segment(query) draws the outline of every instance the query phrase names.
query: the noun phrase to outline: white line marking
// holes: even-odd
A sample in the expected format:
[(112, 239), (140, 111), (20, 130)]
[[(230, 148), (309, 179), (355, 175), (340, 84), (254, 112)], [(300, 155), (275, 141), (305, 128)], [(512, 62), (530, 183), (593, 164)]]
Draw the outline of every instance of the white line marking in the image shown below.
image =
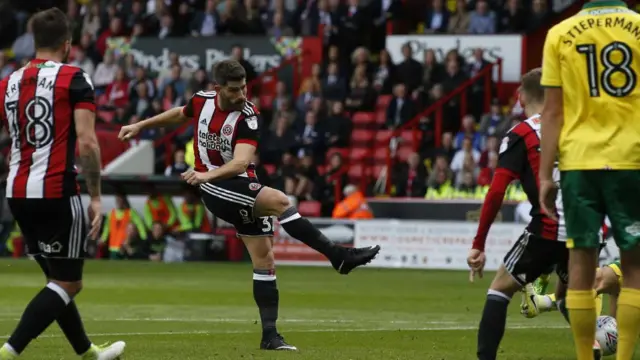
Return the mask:
[[(379, 332), (402, 331), (460, 331), (477, 330), (477, 326), (437, 326), (433, 327), (397, 328), (375, 328), (343, 329), (338, 328), (328, 329), (309, 329), (287, 330), (286, 333), (305, 333), (342, 332)], [(242, 330), (233, 330), (229, 331), (185, 331), (145, 332), (127, 332), (99, 333), (89, 334), (88, 337), (134, 336), (160, 336), (183, 335), (204, 335), (227, 334), (235, 334), (256, 333), (256, 331)], [(508, 326), (507, 329), (512, 330), (535, 329), (569, 329), (567, 325), (532, 326), (528, 325), (520, 326)], [(49, 335), (43, 335), (38, 338), (58, 338), (64, 336), (61, 334), (53, 334)], [(0, 336), (0, 339), (6, 339), (10, 336)]]
[[(190, 323), (194, 322), (209, 323), (252, 323), (259, 320), (258, 318), (254, 319), (246, 318), (211, 318), (207, 319), (187, 318), (147, 318), (143, 317), (137, 318), (126, 318), (83, 318), (84, 321), (109, 322), (181, 322)], [(278, 322), (291, 323), (314, 324), (322, 323), (341, 324), (361, 323), (408, 324), (414, 324), (451, 325), (460, 324), (460, 322), (452, 321), (431, 321), (387, 320), (363, 320), (359, 321), (351, 320), (313, 319), (288, 319), (278, 319)], [(19, 321), (20, 318), (0, 317), (0, 322), (12, 322)]]

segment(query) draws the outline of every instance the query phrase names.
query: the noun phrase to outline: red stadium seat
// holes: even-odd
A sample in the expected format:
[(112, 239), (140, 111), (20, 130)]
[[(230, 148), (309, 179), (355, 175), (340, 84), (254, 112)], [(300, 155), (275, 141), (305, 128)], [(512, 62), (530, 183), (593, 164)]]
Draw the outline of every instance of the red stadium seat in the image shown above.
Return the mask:
[(379, 97), (378, 95), (376, 107), (378, 109), (386, 110), (393, 97), (392, 95), (380, 95)]
[(376, 147), (374, 155), (374, 159), (377, 164), (383, 163), (383, 164), (387, 162), (388, 155), (389, 149), (388, 147)]
[(352, 142), (363, 143), (367, 143), (372, 141), (374, 137), (374, 132), (370, 130), (365, 130), (357, 129), (352, 131), (351, 138)]
[(349, 149), (347, 148), (330, 148), (327, 152), (327, 161), (329, 160), (331, 156), (333, 156), (334, 153), (338, 153), (341, 154), (342, 157), (345, 161), (348, 157), (349, 153)]
[(382, 170), (385, 166), (386, 165), (376, 165), (372, 167), (371, 172), (371, 176), (377, 179), (380, 175)]
[(376, 124), (381, 126), (385, 124), (387, 119), (386, 118), (386, 112), (382, 110), (378, 110), (375, 114), (375, 122)]
[[(317, 171), (319, 176), (324, 176), (326, 172), (326, 166), (322, 165), (318, 165), (316, 168)], [(328, 162), (328, 159), (327, 160)]]
[(369, 153), (368, 149), (359, 147), (352, 147), (350, 153), (349, 158), (351, 162), (352, 163), (357, 162), (361, 162), (365, 160), (368, 157)]
[(376, 146), (387, 145), (389, 144), (390, 137), (392, 133), (392, 131), (388, 130), (380, 130), (376, 132)]
[(271, 109), (273, 105), (273, 96), (269, 95), (261, 95), (260, 98), (260, 107), (263, 109)]
[(115, 112), (113, 111), (98, 111), (97, 113), (97, 117), (102, 119), (105, 122), (110, 123), (112, 122), (114, 117), (115, 117)]
[(354, 164), (349, 167), (348, 176), (352, 181), (357, 182), (363, 177), (365, 176), (365, 166), (361, 164)]
[(361, 127), (363, 127), (367, 125), (373, 124), (375, 120), (374, 113), (372, 112), (357, 112), (352, 116), (352, 121), (356, 128)]
[(103, 106), (108, 104), (108, 99), (107, 95), (103, 94), (103, 95), (98, 96), (96, 100), (96, 105), (99, 106)]
[(321, 217), (321, 206), (320, 202), (316, 201), (302, 201), (298, 204), (297, 208), (300, 215), (307, 217)]
[(276, 170), (276, 166), (272, 164), (264, 164), (264, 167), (268, 175), (272, 175), (275, 171)]
[[(414, 144), (414, 135), (415, 137), (414, 131), (410, 130), (404, 130), (406, 131), (402, 131), (401, 135), (404, 144)], [(417, 131), (417, 136), (418, 143), (421, 139), (421, 132)]]
[(415, 152), (412, 146), (408, 146), (404, 145), (406, 146), (401, 146), (397, 149), (396, 156), (398, 161), (403, 162), (407, 160), (410, 154), (414, 153)]

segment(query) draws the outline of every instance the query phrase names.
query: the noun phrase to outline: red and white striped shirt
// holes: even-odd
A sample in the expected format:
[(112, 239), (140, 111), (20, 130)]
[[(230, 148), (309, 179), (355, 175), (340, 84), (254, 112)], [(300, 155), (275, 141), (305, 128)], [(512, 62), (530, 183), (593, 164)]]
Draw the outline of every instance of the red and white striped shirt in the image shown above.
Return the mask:
[[(184, 115), (193, 118), (194, 124), (194, 143), (195, 171), (203, 172), (220, 167), (233, 159), (233, 153), (237, 143), (246, 143), (257, 147), (260, 130), (259, 112), (253, 103), (247, 101), (242, 111), (223, 111), (217, 107), (217, 95), (215, 91), (208, 92), (200, 91), (193, 96), (183, 110)], [(250, 164), (246, 171), (238, 176), (256, 178), (254, 164)]]
[(77, 67), (46, 60), (35, 59), (0, 82), (0, 120), (12, 139), (9, 172), (7, 180), (7, 198), (59, 198), (78, 195), (79, 189), (76, 179), (75, 157), (76, 137), (74, 109), (87, 109), (95, 111), (94, 90), (89, 76)]

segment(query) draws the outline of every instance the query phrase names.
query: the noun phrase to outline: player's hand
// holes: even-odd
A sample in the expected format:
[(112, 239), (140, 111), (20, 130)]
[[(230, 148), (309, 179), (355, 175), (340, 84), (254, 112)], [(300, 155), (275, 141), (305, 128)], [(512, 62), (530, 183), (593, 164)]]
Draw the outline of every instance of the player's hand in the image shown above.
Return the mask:
[(471, 249), (468, 254), (467, 263), (470, 268), (470, 273), (469, 278), (470, 282), (474, 282), (476, 273), (481, 279), (483, 276), (483, 271), (486, 261), (486, 257), (484, 252), (476, 249)]
[(118, 137), (121, 141), (129, 140), (137, 136), (140, 131), (140, 127), (136, 124), (132, 124), (132, 125), (123, 126), (120, 130)]
[(551, 180), (540, 180), (540, 191), (539, 200), (541, 208), (545, 214), (553, 220), (558, 221), (556, 214), (556, 206), (555, 204), (558, 191), (558, 188), (555, 182)]
[(181, 174), (181, 176), (188, 184), (193, 185), (197, 185), (208, 182), (210, 180), (209, 179), (206, 173), (197, 172), (191, 169), (188, 170)]
[(101, 197), (96, 197), (91, 199), (90, 203), (89, 212), (89, 218), (91, 222), (91, 225), (89, 233), (89, 238), (94, 240), (97, 239), (101, 226), (102, 222)]

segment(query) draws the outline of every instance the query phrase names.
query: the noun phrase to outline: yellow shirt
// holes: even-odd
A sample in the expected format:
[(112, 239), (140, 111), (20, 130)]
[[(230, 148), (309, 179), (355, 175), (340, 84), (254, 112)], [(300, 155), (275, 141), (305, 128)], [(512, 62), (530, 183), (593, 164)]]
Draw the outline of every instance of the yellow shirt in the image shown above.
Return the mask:
[(587, 3), (579, 13), (556, 25), (548, 32), (544, 47), (541, 85), (548, 87), (563, 87), (564, 122), (559, 141), (559, 168), (563, 170), (624, 169), (640, 169), (640, 90), (637, 85), (640, 68), (640, 15), (628, 9), (623, 1), (600, 1)]

